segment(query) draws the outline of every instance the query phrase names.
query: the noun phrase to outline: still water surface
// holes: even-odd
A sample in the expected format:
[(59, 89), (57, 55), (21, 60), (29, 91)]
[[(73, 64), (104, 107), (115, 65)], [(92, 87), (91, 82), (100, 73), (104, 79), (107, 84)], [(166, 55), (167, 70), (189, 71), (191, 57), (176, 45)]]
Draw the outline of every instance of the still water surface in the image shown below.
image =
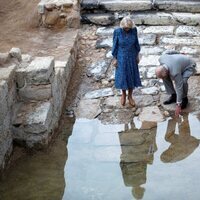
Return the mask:
[(74, 120), (70, 118), (67, 119), (59, 136), (48, 151), (22, 157), (7, 173), (0, 183), (0, 200), (7, 200), (91, 200), (133, 200), (131, 199), (160, 200), (195, 200), (199, 199), (200, 193), (199, 187), (200, 183), (200, 150), (199, 146), (200, 132), (200, 123), (198, 118), (194, 115), (184, 115), (180, 121), (169, 118), (167, 121), (156, 124), (141, 123), (135, 118), (131, 124), (119, 124), (113, 125), (109, 124), (105, 125), (98, 120), (78, 119)]

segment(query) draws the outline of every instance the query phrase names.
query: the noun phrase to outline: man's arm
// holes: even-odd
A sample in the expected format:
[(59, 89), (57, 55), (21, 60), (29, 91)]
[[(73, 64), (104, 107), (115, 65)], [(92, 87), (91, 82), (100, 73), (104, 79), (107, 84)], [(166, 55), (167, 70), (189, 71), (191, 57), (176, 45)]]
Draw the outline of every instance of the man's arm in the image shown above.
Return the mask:
[(175, 88), (177, 96), (177, 101), (178, 105), (180, 103), (182, 103), (183, 93), (183, 78), (181, 74), (177, 74), (174, 78), (175, 84)]

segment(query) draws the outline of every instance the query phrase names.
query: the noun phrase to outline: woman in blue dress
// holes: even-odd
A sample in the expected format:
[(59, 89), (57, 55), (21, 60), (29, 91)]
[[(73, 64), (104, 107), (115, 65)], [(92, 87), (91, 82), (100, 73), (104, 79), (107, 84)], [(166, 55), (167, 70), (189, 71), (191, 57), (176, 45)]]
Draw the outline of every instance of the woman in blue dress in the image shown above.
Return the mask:
[(122, 90), (121, 103), (124, 106), (126, 102), (126, 90), (128, 90), (128, 97), (129, 103), (131, 106), (135, 106), (135, 104), (134, 100), (132, 96), (133, 90), (135, 87), (139, 87), (141, 86), (141, 82), (138, 67), (140, 46), (138, 41), (137, 30), (133, 22), (130, 17), (126, 16), (128, 17), (124, 17), (120, 23), (120, 28), (118, 28), (114, 30), (113, 41), (112, 54), (114, 58), (113, 64), (116, 66), (115, 77), (115, 87)]

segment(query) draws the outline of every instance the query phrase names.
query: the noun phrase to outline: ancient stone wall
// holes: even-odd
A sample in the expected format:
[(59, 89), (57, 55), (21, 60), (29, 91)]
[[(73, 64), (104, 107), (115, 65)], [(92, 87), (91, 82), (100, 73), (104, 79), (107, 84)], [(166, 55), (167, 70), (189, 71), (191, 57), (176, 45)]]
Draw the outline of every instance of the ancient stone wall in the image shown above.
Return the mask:
[(77, 0), (41, 0), (41, 1), (38, 5), (38, 11), (40, 15), (41, 19), (41, 25), (47, 27), (57, 26), (73, 28), (78, 28), (80, 25), (80, 14), (79, 1)]
[(0, 132), (0, 169), (4, 169), (6, 160), (12, 152), (12, 145), (13, 141), (17, 142), (29, 148), (41, 148), (47, 145), (51, 138), (58, 124), (62, 111), (67, 92), (67, 89), (71, 74), (75, 68), (78, 45), (78, 31), (75, 31), (76, 35), (74, 37), (74, 45), (70, 47), (69, 53), (66, 53), (66, 61), (55, 60), (53, 56), (43, 57), (34, 57), (27, 55), (21, 54), (20, 49), (14, 47), (9, 53), (0, 53)]

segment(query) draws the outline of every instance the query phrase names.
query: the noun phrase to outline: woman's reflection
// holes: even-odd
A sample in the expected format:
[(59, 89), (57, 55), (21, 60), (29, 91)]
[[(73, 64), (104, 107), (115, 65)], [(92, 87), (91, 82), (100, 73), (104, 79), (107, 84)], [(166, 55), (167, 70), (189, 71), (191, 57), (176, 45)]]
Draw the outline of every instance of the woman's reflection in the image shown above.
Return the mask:
[(170, 143), (171, 143), (168, 149), (161, 154), (161, 160), (166, 163), (171, 163), (179, 161), (184, 159), (190, 155), (197, 148), (199, 144), (199, 140), (192, 136), (191, 136), (190, 132), (190, 128), (188, 118), (188, 114), (184, 114), (182, 118), (183, 119), (179, 118), (179, 122), (177, 119), (173, 119), (173, 118), (168, 121), (168, 125), (165, 137), (165, 140)]
[(127, 187), (132, 187), (132, 192), (133, 196), (137, 199), (142, 199), (146, 189), (141, 186), (146, 183), (146, 176), (147, 164), (153, 164), (153, 153), (157, 150), (156, 141), (156, 123), (145, 123), (145, 121), (140, 129), (136, 129), (134, 123), (132, 123), (130, 128), (126, 125), (125, 131), (119, 133), (119, 137), (122, 151), (120, 165), (122, 172), (124, 183)]

